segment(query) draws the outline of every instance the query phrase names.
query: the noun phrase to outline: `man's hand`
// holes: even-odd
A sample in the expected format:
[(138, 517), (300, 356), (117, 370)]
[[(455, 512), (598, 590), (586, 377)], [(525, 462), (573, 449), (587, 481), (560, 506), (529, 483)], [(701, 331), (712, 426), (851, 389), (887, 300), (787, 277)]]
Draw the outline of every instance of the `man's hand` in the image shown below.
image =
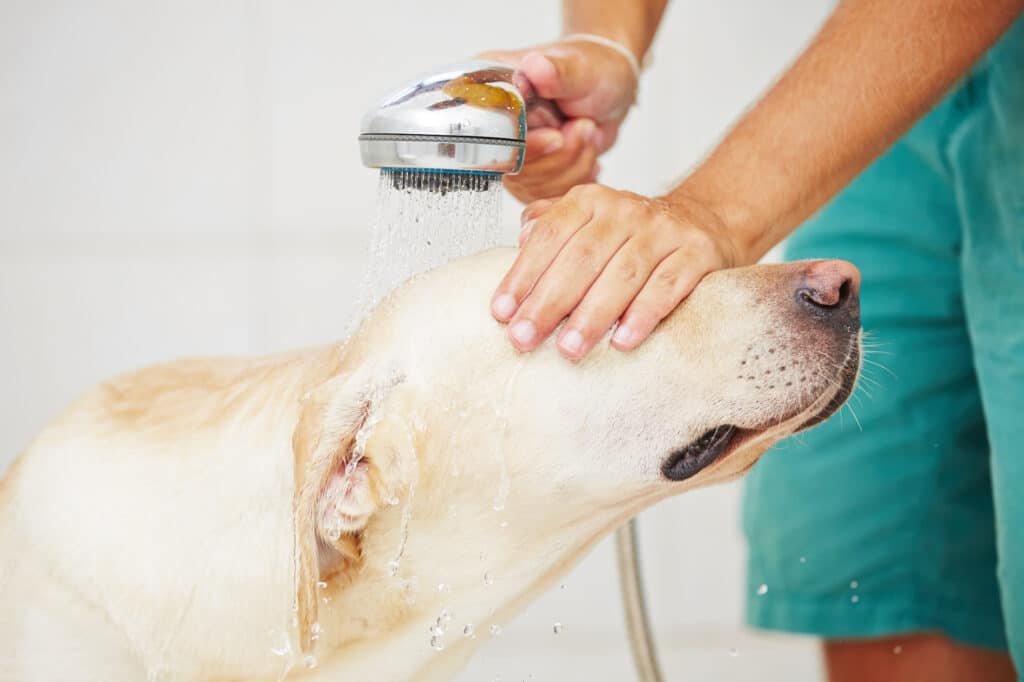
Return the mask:
[(505, 177), (505, 187), (518, 199), (525, 202), (562, 195), (575, 185), (595, 181), (600, 170), (596, 158), (614, 143), (621, 123), (634, 100), (637, 86), (636, 76), (627, 58), (611, 47), (583, 40), (570, 40), (523, 50), (488, 53), (480, 56), (510, 64), (516, 68), (515, 83), (528, 101), (538, 98), (554, 101), (565, 121), (554, 121), (543, 109), (528, 112), (528, 132), (525, 164), (519, 174)]
[(568, 314), (569, 318), (558, 336), (558, 350), (569, 359), (581, 359), (618, 320), (611, 344), (622, 351), (637, 347), (709, 271), (738, 265), (739, 257), (719, 217), (700, 203), (677, 195), (672, 201), (652, 199), (598, 185), (582, 185), (570, 190), (562, 199), (536, 201), (524, 210), (519, 256), (495, 292), (491, 305), (493, 317), (508, 324), (508, 335), (515, 348), (526, 351), (536, 348)]

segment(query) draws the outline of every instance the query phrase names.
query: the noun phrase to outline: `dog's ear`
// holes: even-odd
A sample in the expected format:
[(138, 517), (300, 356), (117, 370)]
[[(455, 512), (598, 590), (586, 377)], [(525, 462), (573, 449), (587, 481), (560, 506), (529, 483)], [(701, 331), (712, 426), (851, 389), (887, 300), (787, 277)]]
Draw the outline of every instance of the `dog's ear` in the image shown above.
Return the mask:
[(357, 567), (360, 560), (360, 534), (373, 514), (394, 494), (379, 474), (383, 469), (368, 450), (368, 442), (382, 416), (383, 401), (398, 380), (393, 378), (383, 382), (369, 382), (363, 372), (336, 376), (305, 396), (292, 440), (294, 456), (294, 587), (300, 649), (305, 654), (313, 650), (315, 624), (318, 616), (318, 583)]

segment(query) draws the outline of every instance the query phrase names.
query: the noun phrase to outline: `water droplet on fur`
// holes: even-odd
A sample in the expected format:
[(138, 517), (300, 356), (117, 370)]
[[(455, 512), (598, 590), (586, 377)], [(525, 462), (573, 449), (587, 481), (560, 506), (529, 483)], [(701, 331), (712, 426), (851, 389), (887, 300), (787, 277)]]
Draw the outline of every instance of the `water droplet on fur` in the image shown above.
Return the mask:
[(392, 506), (396, 506), (400, 503), (400, 499), (396, 496), (392, 496), (386, 500), (387, 505)]
[(504, 529), (508, 527), (508, 521), (503, 521), (499, 523), (500, 528)]
[(398, 575), (399, 567), (399, 561), (395, 560), (390, 560), (387, 565), (389, 575), (393, 577)]
[(312, 669), (316, 667), (318, 662), (315, 656), (311, 654), (304, 656), (303, 665), (308, 669)]
[(502, 632), (501, 627), (497, 624), (492, 624), (489, 629), (491, 636), (500, 636)]
[(317, 585), (318, 589), (324, 589), (327, 587), (327, 583), (323, 581), (318, 581)]
[(442, 640), (439, 636), (433, 636), (430, 641), (430, 646), (436, 651), (442, 651), (444, 648), (444, 644)]
[(439, 592), (446, 593), (451, 593), (451, 586), (444, 583), (439, 583), (437, 588)]
[(475, 632), (473, 624), (466, 624), (463, 629), (463, 636), (469, 638), (475, 637)]
[(288, 637), (287, 633), (276, 633), (271, 630), (271, 636), (276, 640), (271, 648), (271, 652), (276, 656), (283, 657), (290, 656), (292, 650), (290, 638)]
[(766, 595), (768, 591), (768, 587), (767, 584), (762, 584), (758, 587), (757, 591), (757, 595), (760, 596)]
[(554, 634), (557, 635), (561, 634), (563, 627), (561, 623), (559, 622), (555, 622), (552, 629)]
[(494, 581), (493, 576), (489, 572), (485, 572), (483, 576), (483, 583), (487, 586), (493, 585)]

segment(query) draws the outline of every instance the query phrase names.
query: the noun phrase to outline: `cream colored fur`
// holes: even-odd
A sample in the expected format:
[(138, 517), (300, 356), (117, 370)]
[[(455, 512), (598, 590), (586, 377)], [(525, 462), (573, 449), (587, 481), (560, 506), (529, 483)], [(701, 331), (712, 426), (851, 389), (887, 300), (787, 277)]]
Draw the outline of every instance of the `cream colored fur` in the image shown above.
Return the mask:
[[(505, 623), (612, 530), (660, 498), (733, 477), (748, 468), (766, 448), (823, 410), (837, 393), (842, 366), (859, 343), (854, 336), (844, 345), (801, 317), (790, 295), (800, 264), (726, 271), (710, 275), (638, 351), (623, 354), (602, 343), (583, 363), (568, 363), (549, 343), (530, 355), (517, 355), (487, 311), (488, 294), (515, 254), (504, 248), (465, 259), (413, 280), (379, 307), (346, 344), (264, 358), (184, 360), (116, 378), (87, 393), (42, 433), (0, 481), (0, 681), (139, 680), (205, 682), (236, 680), (442, 680), (450, 678), (487, 636), (490, 623)], [(747, 429), (742, 445), (683, 483), (667, 481), (659, 468), (669, 454), (720, 423)], [(431, 649), (429, 628), (442, 619), (444, 652)], [(788, 372), (789, 383), (767, 379), (765, 371)], [(461, 636), (466, 623), (475, 627), (475, 639)]]

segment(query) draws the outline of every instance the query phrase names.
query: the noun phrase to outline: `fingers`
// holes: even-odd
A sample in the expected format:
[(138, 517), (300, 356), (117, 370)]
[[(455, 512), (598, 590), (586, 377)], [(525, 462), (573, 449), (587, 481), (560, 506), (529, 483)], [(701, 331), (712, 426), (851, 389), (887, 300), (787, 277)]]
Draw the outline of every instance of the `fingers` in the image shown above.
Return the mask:
[(558, 337), (558, 346), (563, 355), (572, 359), (579, 359), (588, 353), (622, 315), (644, 285), (661, 260), (674, 250), (676, 243), (654, 240), (644, 236), (637, 236), (630, 239), (617, 251), (566, 322)]
[(498, 321), (508, 322), (508, 335), (514, 347), (521, 351), (534, 350), (563, 320), (567, 320), (556, 341), (560, 353), (570, 359), (580, 359), (596, 346), (618, 320), (610, 345), (622, 351), (637, 347), (678, 305), (706, 273), (729, 265), (732, 249), (715, 214), (695, 204), (669, 203), (597, 185), (583, 185), (557, 200), (538, 200), (523, 209), (520, 254), (492, 298), (492, 312)]
[(585, 68), (580, 52), (574, 49), (547, 48), (544, 52), (533, 52), (525, 54), (519, 64), (519, 69), (528, 79), (537, 95), (547, 99), (571, 99), (585, 96), (592, 87), (592, 73)]
[(542, 199), (529, 204), (522, 213), (521, 218), (521, 230), (519, 236), (519, 246), (521, 247), (528, 239), (537, 218), (544, 214), (555, 202), (553, 199)]
[(523, 202), (563, 195), (574, 186), (590, 181), (595, 175), (595, 163), (599, 151), (593, 140), (598, 128), (588, 119), (577, 119), (566, 124), (561, 131), (561, 146), (557, 146), (559, 132), (551, 129), (542, 129), (528, 133), (526, 159), (520, 174), (504, 177), (505, 188)]
[[(525, 351), (535, 349), (577, 305), (614, 255), (627, 238), (626, 229), (615, 221), (591, 220), (575, 232), (550, 265), (540, 276), (510, 321), (508, 331), (510, 339), (517, 349)], [(576, 336), (569, 336), (566, 342), (573, 346)]]
[(530, 129), (527, 135), (525, 153), (528, 164), (560, 150), (565, 146), (565, 136), (560, 128), (542, 127), (535, 129)]
[(521, 249), (513, 265), (500, 284), (492, 300), (492, 314), (498, 321), (506, 322), (511, 319), (536, 282), (558, 255), (563, 247), (575, 233), (591, 219), (591, 213), (577, 202), (561, 202), (549, 210), (534, 228), (530, 236)]
[(707, 257), (688, 249), (678, 249), (660, 262), (624, 314), (611, 339), (612, 345), (620, 350), (631, 350), (644, 341), (661, 321), (673, 311), (683, 299), (687, 297), (700, 280), (711, 269), (705, 262)]

